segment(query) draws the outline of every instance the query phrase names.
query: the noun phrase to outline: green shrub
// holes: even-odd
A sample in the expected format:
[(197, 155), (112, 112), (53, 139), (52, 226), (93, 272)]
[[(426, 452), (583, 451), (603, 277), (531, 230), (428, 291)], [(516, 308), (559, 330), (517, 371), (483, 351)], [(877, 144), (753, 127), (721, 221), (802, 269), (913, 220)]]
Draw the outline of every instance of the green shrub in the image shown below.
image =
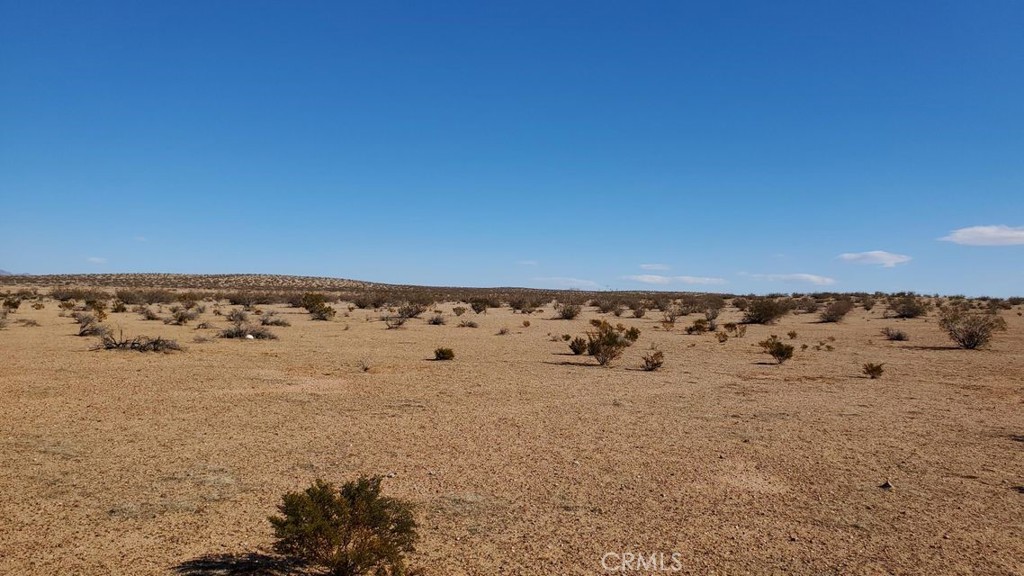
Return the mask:
[(607, 366), (622, 354), (626, 348), (632, 345), (639, 337), (640, 333), (637, 328), (626, 329), (621, 323), (614, 327), (604, 320), (595, 320), (591, 322), (595, 329), (587, 333), (588, 339), (588, 352), (594, 356), (600, 366)]
[(397, 311), (397, 315), (406, 319), (417, 318), (425, 312), (427, 311), (428, 307), (422, 304), (416, 303), (406, 303), (398, 307)]
[(775, 335), (771, 335), (769, 338), (759, 343), (765, 353), (769, 354), (776, 360), (779, 365), (793, 357), (794, 347), (783, 342)]
[(453, 349), (441, 347), (434, 350), (434, 354), (435, 360), (442, 361), (453, 360), (455, 356)]
[(170, 307), (172, 317), (164, 320), (165, 324), (185, 325), (190, 321), (197, 319), (199, 315), (198, 309), (188, 309), (178, 306)]
[(579, 316), (582, 311), (582, 307), (580, 304), (568, 302), (558, 303), (555, 307), (558, 319), (571, 320)]
[(397, 576), (415, 573), (407, 568), (405, 554), (413, 552), (418, 535), (412, 505), (404, 501), (381, 495), (381, 477), (362, 477), (355, 481), (346, 483), (337, 491), (333, 485), (318, 480), (303, 492), (286, 493), (278, 509), (280, 516), (269, 517), (276, 540), (274, 548), (277, 552), (328, 570), (332, 576)]
[(888, 303), (888, 315), (897, 318), (916, 318), (927, 313), (929, 305), (926, 301), (913, 295), (904, 295), (891, 298)]
[(312, 306), (312, 307), (308, 309), (312, 320), (319, 321), (328, 321), (335, 317), (336, 311), (333, 307), (324, 303), (323, 303)]
[(454, 314), (458, 317), (462, 316), (467, 310), (467, 308), (462, 306), (455, 306), (452, 310)]
[(685, 329), (686, 334), (703, 334), (709, 330), (709, 324), (707, 320), (703, 318), (699, 318), (694, 320), (692, 324)]
[(784, 301), (766, 297), (762, 297), (749, 302), (746, 307), (745, 314), (743, 318), (743, 323), (754, 324), (769, 324), (773, 323), (784, 315), (789, 311), (788, 305)]
[(475, 300), (470, 303), (471, 309), (477, 314), (486, 313), (488, 306), (488, 302), (481, 300)]
[(832, 302), (826, 306), (824, 310), (820, 313), (819, 317), (822, 322), (829, 323), (833, 323), (841, 321), (854, 307), (853, 301), (846, 299), (840, 299)]
[(939, 325), (958, 346), (965, 349), (977, 349), (987, 345), (996, 331), (1006, 331), (1006, 321), (998, 315), (983, 313), (971, 313), (956, 309), (949, 309), (942, 312), (939, 321)]

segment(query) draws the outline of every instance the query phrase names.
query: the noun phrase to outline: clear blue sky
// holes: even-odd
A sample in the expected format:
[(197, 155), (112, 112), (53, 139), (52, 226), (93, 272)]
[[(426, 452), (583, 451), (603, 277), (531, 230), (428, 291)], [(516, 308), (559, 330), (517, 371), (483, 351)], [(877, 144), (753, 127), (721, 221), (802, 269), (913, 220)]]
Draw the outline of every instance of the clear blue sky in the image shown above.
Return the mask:
[(720, 290), (733, 292), (883, 290), (1002, 295), (1024, 293), (1024, 2), (521, 2), (65, 2), (0, 0), (0, 269), (28, 273), (115, 272), (252, 272), (335, 276), (396, 283)]

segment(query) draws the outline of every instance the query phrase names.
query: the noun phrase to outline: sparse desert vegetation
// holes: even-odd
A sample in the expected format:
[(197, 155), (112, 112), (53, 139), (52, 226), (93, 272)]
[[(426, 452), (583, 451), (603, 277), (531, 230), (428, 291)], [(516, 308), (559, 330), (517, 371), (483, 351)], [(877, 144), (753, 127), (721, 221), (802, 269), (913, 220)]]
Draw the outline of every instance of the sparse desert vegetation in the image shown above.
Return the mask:
[[(0, 384), (5, 435), (0, 489), (23, 496), (0, 503), (0, 512), (23, 528), (0, 533), (0, 572), (32, 574), (69, 573), (203, 574), (196, 570), (236, 570), (250, 559), (283, 571), (334, 570), (357, 556), (389, 571), (391, 553), (366, 552), (340, 534), (370, 531), (389, 539), (387, 526), (341, 512), (389, 496), (404, 503), (417, 525), (415, 547), (396, 546), (407, 570), (466, 565), (466, 573), (501, 573), (510, 561), (524, 566), (538, 553), (551, 555), (544, 565), (568, 573), (598, 563), (604, 551), (629, 540), (637, 529), (657, 543), (684, 540), (709, 569), (737, 572), (817, 573), (870, 556), (891, 568), (942, 574), (953, 561), (981, 573), (998, 573), (1024, 552), (1013, 528), (1020, 507), (1018, 431), (1024, 301), (911, 296), (925, 314), (895, 319), (907, 295), (871, 295), (878, 305), (843, 315), (841, 322), (820, 322), (836, 301), (864, 302), (864, 295), (820, 294), (726, 297), (718, 307), (703, 295), (550, 293), (371, 286), (333, 290), (328, 285), (127, 287), (81, 284), (48, 296), (48, 286), (21, 298), (0, 338), (12, 367)], [(979, 537), (992, 552), (984, 557), (953, 547), (941, 563), (927, 554), (936, 525), (956, 539)], [(348, 317), (318, 322), (300, 302), (312, 292)], [(72, 557), (52, 554), (69, 537), (85, 551)], [(564, 320), (553, 302), (580, 302), (577, 315)], [(110, 327), (100, 338), (75, 338), (84, 325)], [(980, 502), (999, 503), (984, 514), (961, 515)], [(470, 320), (439, 322), (468, 312), (474, 300), (479, 310)], [(381, 318), (400, 318), (402, 330), (383, 330)], [(327, 488), (316, 478), (358, 479)], [(948, 469), (965, 470), (976, 479), (948, 477)], [(834, 524), (847, 515), (866, 529)], [(957, 350), (954, 346), (985, 347), (983, 354)]]

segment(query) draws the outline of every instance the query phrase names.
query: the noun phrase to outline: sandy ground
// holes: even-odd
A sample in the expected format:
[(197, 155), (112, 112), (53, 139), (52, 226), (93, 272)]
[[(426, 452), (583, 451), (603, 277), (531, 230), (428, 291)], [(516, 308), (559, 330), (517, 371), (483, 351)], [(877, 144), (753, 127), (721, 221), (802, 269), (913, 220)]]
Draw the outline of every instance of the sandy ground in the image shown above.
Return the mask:
[[(286, 571), (265, 558), (272, 540), (267, 520), (284, 492), (303, 488), (318, 476), (338, 483), (365, 474), (386, 474), (385, 492), (417, 502), (422, 539), (413, 560), (435, 574), (607, 574), (600, 561), (608, 553), (678, 553), (684, 574), (1024, 574), (1024, 320), (1015, 311), (1003, 313), (1010, 325), (988, 351), (953, 350), (932, 318), (895, 322), (858, 309), (839, 325), (817, 324), (815, 315), (790, 315), (775, 326), (751, 326), (746, 337), (719, 344), (713, 335), (685, 336), (685, 317), (670, 334), (653, 318), (619, 320), (642, 329), (642, 337), (612, 369), (595, 367), (549, 336), (583, 332), (595, 309), (572, 321), (554, 320), (551, 308), (528, 317), (503, 309), (472, 317), (481, 327), (460, 329), (447, 304), (445, 327), (413, 319), (403, 329), (387, 331), (375, 312), (359, 310), (330, 322), (315, 322), (296, 309), (274, 306), (293, 326), (275, 329), (280, 341), (192, 340), (213, 331), (142, 321), (135, 313), (112, 314), (106, 323), (134, 334), (176, 338), (187, 350), (172, 354), (90, 351), (94, 340), (75, 336), (78, 327), (49, 301), (42, 311), (23, 305), (0, 335), (0, 574), (268, 574)], [(796, 329), (796, 358), (781, 366), (769, 364), (755, 343), (771, 333), (783, 335)], [(652, 343), (667, 354), (662, 372), (638, 371), (639, 358)], [(887, 342), (878, 333), (889, 324), (908, 331), (910, 342)], [(884, 361), (887, 373), (877, 381), (860, 376), (860, 365)], [(452, 346), (454, 362), (431, 362), (434, 347)], [(226, 320), (208, 313), (200, 319), (224, 328)], [(834, 352), (812, 348), (831, 335)], [(19, 326), (18, 319), (36, 319), (40, 327)]]

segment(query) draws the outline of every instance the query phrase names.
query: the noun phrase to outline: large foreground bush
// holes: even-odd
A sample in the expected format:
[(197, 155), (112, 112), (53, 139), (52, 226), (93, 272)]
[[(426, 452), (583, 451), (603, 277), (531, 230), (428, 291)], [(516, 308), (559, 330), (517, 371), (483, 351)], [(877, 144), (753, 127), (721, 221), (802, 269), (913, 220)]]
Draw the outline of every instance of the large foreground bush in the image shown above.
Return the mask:
[(327, 569), (332, 576), (395, 576), (415, 573), (406, 567), (405, 554), (413, 551), (417, 537), (417, 526), (410, 503), (381, 494), (381, 477), (362, 478), (345, 484), (338, 490), (332, 485), (318, 480), (304, 491), (285, 494), (278, 508), (280, 515), (269, 517), (277, 540), (274, 546), (276, 551)]
[(957, 309), (950, 309), (943, 312), (939, 321), (939, 325), (959, 347), (967, 349), (976, 349), (987, 345), (996, 331), (1006, 330), (1006, 323), (1004, 319), (995, 314), (979, 313), (972, 313)]

